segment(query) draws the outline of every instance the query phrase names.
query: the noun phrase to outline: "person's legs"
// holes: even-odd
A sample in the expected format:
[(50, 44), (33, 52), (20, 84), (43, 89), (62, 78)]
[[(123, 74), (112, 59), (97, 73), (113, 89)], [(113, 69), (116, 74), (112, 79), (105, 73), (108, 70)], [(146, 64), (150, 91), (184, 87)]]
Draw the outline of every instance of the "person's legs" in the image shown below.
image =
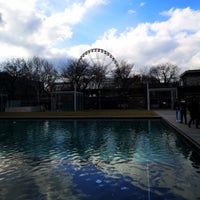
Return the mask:
[(200, 128), (198, 127), (199, 121), (199, 119), (197, 119), (195, 120), (196, 124), (196, 128)]
[(187, 123), (187, 113), (188, 112), (184, 111), (184, 119), (186, 125)]
[(179, 110), (176, 110), (176, 121), (179, 121)]
[(181, 109), (180, 114), (180, 123), (184, 122), (183, 121), (183, 111)]
[(192, 116), (190, 114), (190, 119), (188, 123), (188, 126), (191, 127), (191, 124), (194, 120)]

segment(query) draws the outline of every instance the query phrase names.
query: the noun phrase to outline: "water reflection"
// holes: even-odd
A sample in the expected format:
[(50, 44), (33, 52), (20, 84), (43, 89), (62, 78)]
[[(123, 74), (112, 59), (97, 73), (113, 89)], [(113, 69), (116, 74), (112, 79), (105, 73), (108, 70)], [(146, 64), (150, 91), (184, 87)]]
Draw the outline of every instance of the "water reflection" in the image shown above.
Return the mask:
[[(147, 191), (151, 191), (151, 195), (152, 199), (158, 199), (164, 196), (169, 199), (173, 199), (177, 198), (182, 199), (192, 196), (194, 198), (200, 198), (198, 192), (200, 188), (199, 184), (200, 176), (199, 170), (200, 164), (200, 160), (198, 155), (177, 137), (176, 133), (159, 120), (107, 121), (96, 121), (16, 121), (14, 124), (9, 121), (0, 121), (0, 189), (0, 199), (12, 199), (15, 195), (22, 199), (65, 199), (66, 196), (70, 196), (70, 199), (95, 199), (91, 198), (100, 191), (103, 192), (101, 198), (120, 199), (131, 199), (140, 196), (140, 199), (146, 199), (147, 195)], [(147, 162), (150, 178), (148, 186), (147, 181)], [(100, 198), (99, 194), (96, 199)], [(15, 189), (15, 193), (11, 192)]]

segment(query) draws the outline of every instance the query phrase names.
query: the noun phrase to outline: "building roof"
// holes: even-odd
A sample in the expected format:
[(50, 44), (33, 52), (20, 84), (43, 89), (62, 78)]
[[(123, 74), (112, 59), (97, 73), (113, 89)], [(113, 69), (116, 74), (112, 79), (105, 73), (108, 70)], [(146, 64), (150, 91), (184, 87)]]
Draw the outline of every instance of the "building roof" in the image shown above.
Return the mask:
[(184, 72), (179, 76), (182, 77), (186, 75), (195, 74), (200, 74), (200, 69), (195, 69), (197, 70), (188, 70)]

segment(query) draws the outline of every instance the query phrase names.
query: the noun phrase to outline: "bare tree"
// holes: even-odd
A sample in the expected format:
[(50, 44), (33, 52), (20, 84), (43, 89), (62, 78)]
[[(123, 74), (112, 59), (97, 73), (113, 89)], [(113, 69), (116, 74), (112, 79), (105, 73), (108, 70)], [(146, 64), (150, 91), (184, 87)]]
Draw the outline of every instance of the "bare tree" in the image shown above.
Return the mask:
[(44, 84), (45, 90), (51, 92), (53, 88), (52, 88), (54, 83), (58, 76), (58, 72), (57, 71), (53, 66), (52, 64), (46, 61), (44, 63), (43, 69), (41, 75), (42, 75), (42, 79), (41, 79)]
[(161, 64), (156, 66), (151, 67), (149, 72), (149, 76), (154, 78), (160, 81), (160, 82), (166, 84), (164, 85), (169, 85), (167, 84), (175, 82), (178, 80), (179, 72), (179, 68), (175, 65), (168, 63), (163, 63), (165, 64)]
[(27, 77), (31, 80), (41, 82), (43, 85), (45, 90), (47, 91), (51, 91), (53, 83), (54, 83), (57, 78), (58, 74), (57, 70), (55, 69), (51, 63), (50, 63), (45, 59), (37, 57), (34, 57), (28, 61), (28, 67), (23, 70)]
[(126, 98), (131, 85), (131, 78), (133, 78), (132, 70), (134, 66), (133, 64), (129, 64), (123, 61), (123, 62), (120, 63), (113, 72), (114, 81), (115, 87), (119, 90), (117, 90), (119, 94), (119, 100), (117, 101), (121, 102), (119, 104), (120, 107), (125, 108), (127, 107), (128, 99), (129, 98)]
[(22, 73), (22, 68), (25, 68), (26, 64), (26, 61), (22, 58), (15, 58), (8, 60), (4, 62), (1, 64), (4, 71), (8, 72), (12, 77), (21, 77), (21, 76), (23, 72)]
[(79, 62), (76, 60), (70, 60), (61, 70), (61, 77), (68, 80), (70, 82), (71, 86), (71, 88), (74, 88), (75, 83), (78, 90), (82, 90), (86, 89), (89, 83), (92, 78), (90, 67), (90, 66), (87, 62), (81, 61), (83, 62)]
[(132, 70), (134, 66), (134, 64), (129, 64), (123, 61), (119, 65), (113, 72), (114, 81), (117, 88), (121, 88), (124, 89), (129, 88), (129, 78), (131, 78), (132, 74)]
[[(6, 72), (10, 75), (9, 82), (9, 89), (10, 97), (13, 101), (16, 97), (17, 89), (17, 83), (19, 78), (21, 77), (22, 73), (22, 67), (26, 66), (26, 61), (22, 58), (13, 58), (1, 63), (1, 68), (2, 68), (4, 72)], [(24, 84), (23, 87), (26, 88), (27, 86), (27, 84)]]
[(16, 91), (16, 87), (19, 87), (19, 83), (21, 88), (23, 88), (23, 91), (27, 91), (27, 99), (30, 97), (28, 96), (31, 87), (37, 94), (37, 98), (38, 104), (40, 101), (40, 96), (42, 92), (51, 92), (52, 86), (54, 82), (57, 77), (57, 72), (51, 63), (50, 64), (47, 60), (37, 57), (33, 57), (32, 59), (26, 60), (22, 58), (14, 58), (1, 63), (1, 66), (5, 72), (9, 73), (10, 77), (11, 75), (11, 79), (12, 93), (11, 98), (14, 99)]
[(107, 72), (108, 74), (107, 69), (107, 68), (108, 67), (97, 64), (94, 64), (96, 65), (91, 66), (90, 71), (91, 69), (91, 86), (92, 84), (91, 88), (94, 89), (100, 89), (103, 85), (103, 83), (106, 78)]
[(50, 92), (51, 92), (53, 84), (55, 81), (57, 77), (57, 72), (53, 65), (51, 64), (45, 59), (40, 58), (35, 56), (27, 62), (27, 66), (28, 67), (24, 68), (24, 72), (29, 80), (31, 80), (35, 82), (35, 87), (37, 94), (38, 103), (40, 103), (40, 96), (43, 91)]

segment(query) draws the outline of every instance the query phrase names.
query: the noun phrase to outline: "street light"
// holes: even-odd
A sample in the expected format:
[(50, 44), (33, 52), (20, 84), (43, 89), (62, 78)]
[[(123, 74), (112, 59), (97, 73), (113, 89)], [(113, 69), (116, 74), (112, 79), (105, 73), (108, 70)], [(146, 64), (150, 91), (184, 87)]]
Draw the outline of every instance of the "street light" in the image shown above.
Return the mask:
[(150, 108), (150, 102), (149, 89), (149, 82), (148, 79), (146, 84), (148, 85), (146, 85), (147, 91), (147, 109), (149, 112)]
[(76, 96), (77, 90), (77, 85), (75, 80), (74, 85), (74, 109), (75, 113), (77, 109), (76, 103), (77, 105), (77, 100)]

